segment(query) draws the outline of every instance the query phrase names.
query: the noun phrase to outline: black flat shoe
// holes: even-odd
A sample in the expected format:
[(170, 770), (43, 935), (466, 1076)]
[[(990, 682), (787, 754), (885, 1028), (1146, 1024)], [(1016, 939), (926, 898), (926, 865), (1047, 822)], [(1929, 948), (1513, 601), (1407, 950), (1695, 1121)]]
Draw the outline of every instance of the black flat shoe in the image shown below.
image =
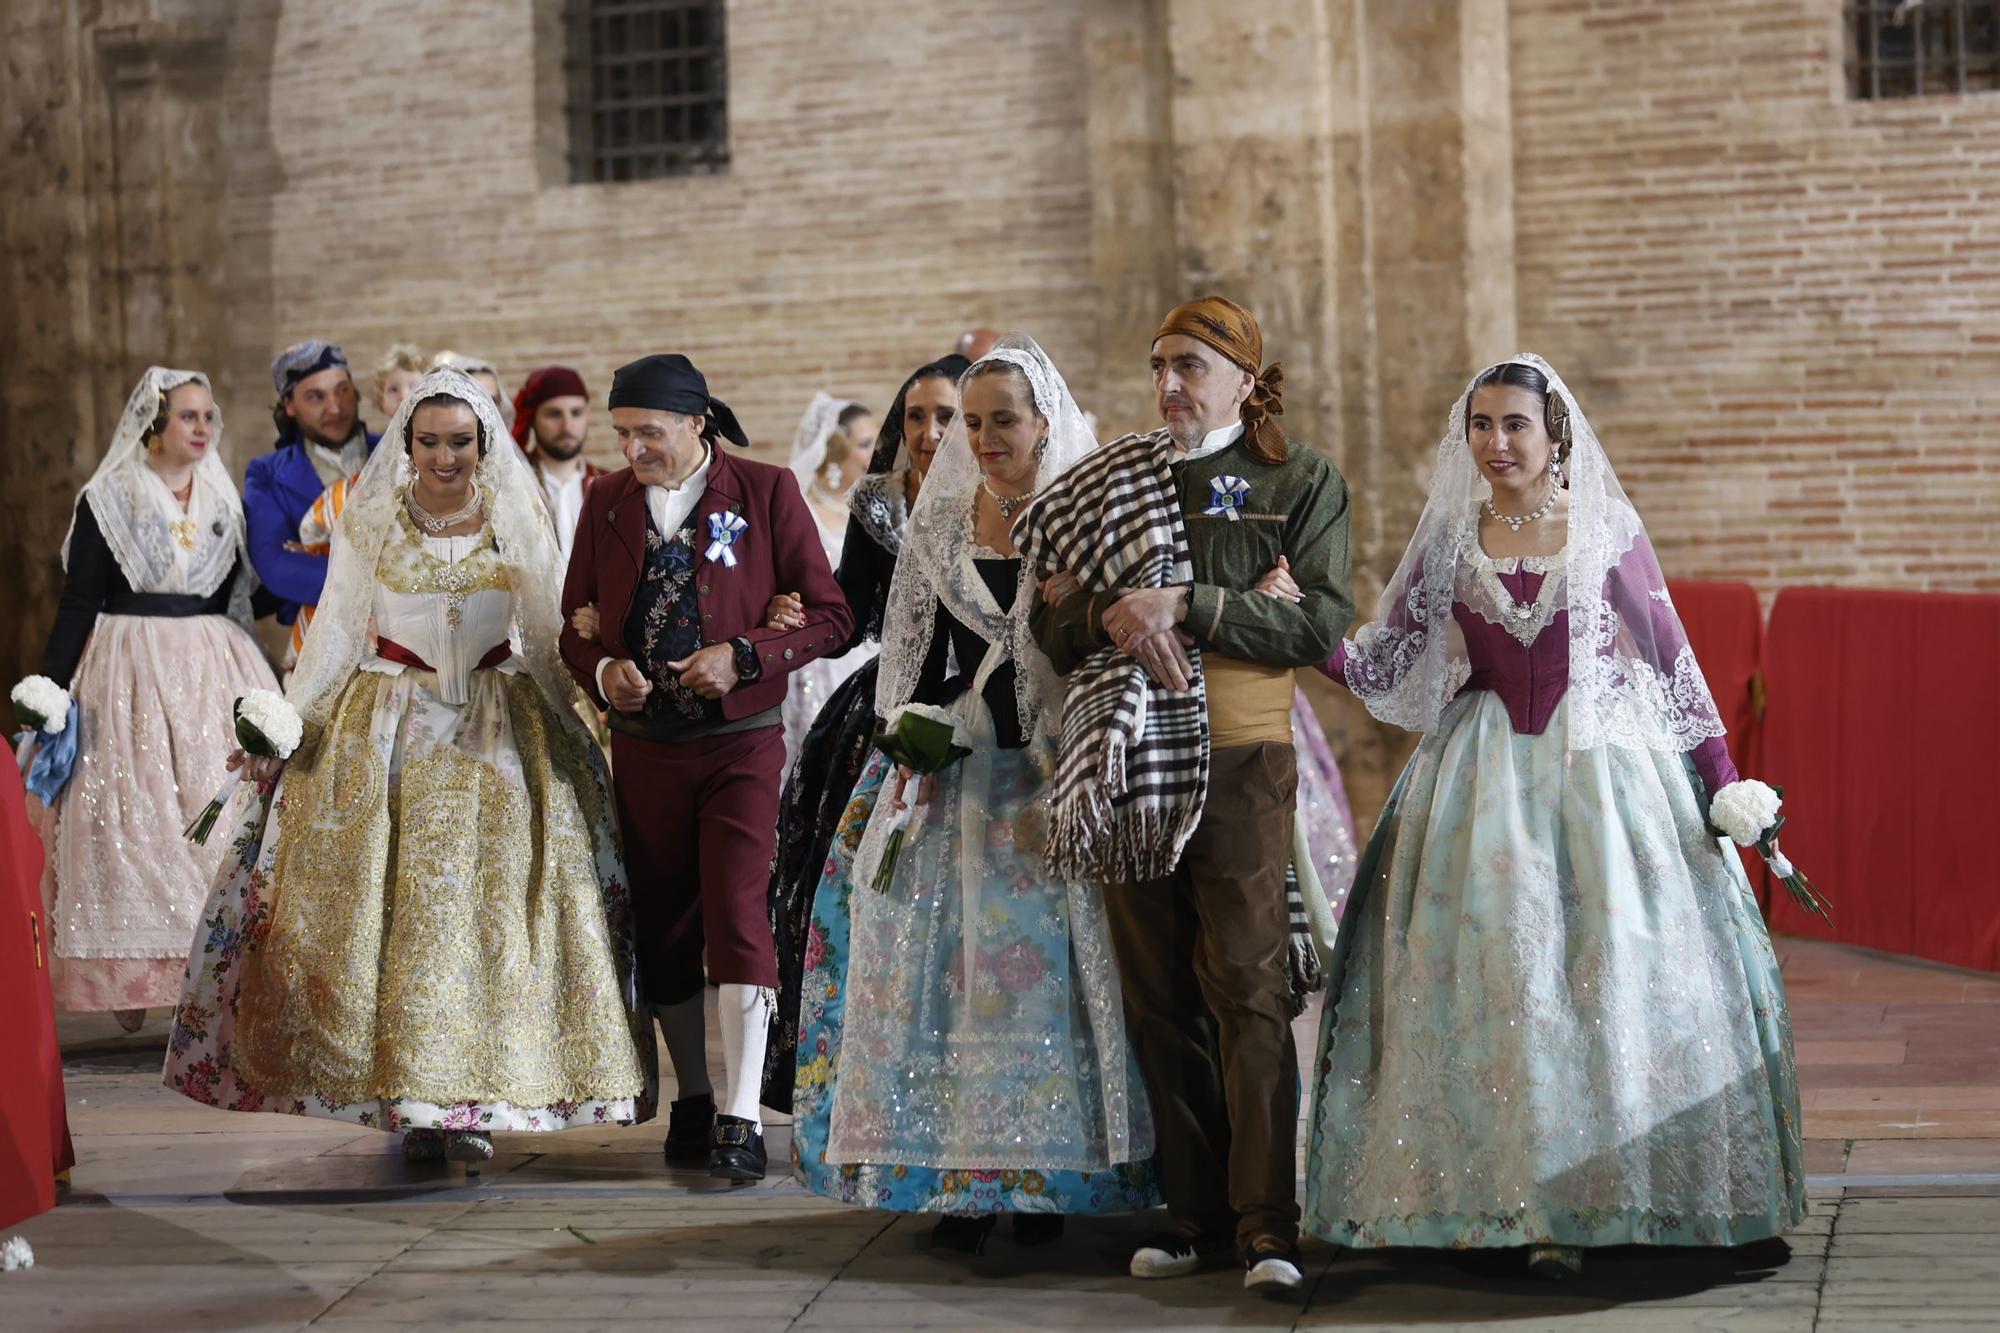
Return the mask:
[(709, 1161), (709, 1175), (736, 1183), (746, 1183), (765, 1179), (767, 1156), (760, 1125), (754, 1121), (727, 1115), (716, 1115)]
[(945, 1215), (939, 1219), (931, 1233), (930, 1246), (932, 1252), (975, 1259), (983, 1254), (987, 1240), (997, 1223), (997, 1214), (986, 1214), (977, 1216)]
[(1012, 1220), (1013, 1241), (1022, 1246), (1034, 1246), (1052, 1242), (1063, 1236), (1065, 1219), (1062, 1214), (1042, 1213), (1014, 1213)]
[(664, 1146), (664, 1155), (668, 1164), (690, 1166), (709, 1162), (716, 1114), (714, 1101), (711, 1093), (674, 1101), (670, 1107), (669, 1127)]
[(1528, 1269), (1531, 1274), (1546, 1281), (1560, 1282), (1579, 1277), (1582, 1271), (1583, 1257), (1580, 1247), (1551, 1245), (1532, 1247), (1528, 1253)]

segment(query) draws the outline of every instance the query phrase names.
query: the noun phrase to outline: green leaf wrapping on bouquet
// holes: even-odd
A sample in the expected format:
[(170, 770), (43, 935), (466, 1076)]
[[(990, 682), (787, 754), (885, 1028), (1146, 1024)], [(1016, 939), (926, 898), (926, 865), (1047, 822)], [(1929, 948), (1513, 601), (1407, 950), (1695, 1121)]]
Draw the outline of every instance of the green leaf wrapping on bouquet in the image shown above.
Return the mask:
[(238, 743), (247, 753), (263, 758), (278, 758), (277, 748), (250, 722), (238, 714), (234, 721), (234, 730)]
[(935, 774), (969, 755), (970, 749), (955, 742), (955, 728), (948, 722), (907, 712), (898, 717), (892, 729), (876, 734), (875, 743), (890, 760), (919, 774)]

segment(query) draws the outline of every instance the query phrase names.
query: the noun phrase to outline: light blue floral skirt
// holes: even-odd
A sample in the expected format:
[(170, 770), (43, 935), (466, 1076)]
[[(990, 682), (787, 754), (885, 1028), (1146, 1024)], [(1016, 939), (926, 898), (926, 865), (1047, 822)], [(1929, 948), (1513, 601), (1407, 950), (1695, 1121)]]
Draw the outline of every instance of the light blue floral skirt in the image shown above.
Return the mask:
[(1306, 1229), (1341, 1246), (1734, 1245), (1772, 1236), (1801, 1219), (1806, 1208), (1800, 1117), (1790, 1025), (1777, 963), (1737, 853), (1707, 831), (1696, 782), (1684, 756), (1616, 748), (1568, 752), (1563, 709), (1542, 736), (1517, 735), (1498, 696), (1481, 691), (1458, 699), (1408, 763), (1365, 851), (1342, 925), (1324, 1017), (1307, 1166)]
[[(974, 949), (965, 950), (957, 869), (963, 864), (955, 830), (910, 835), (885, 899), (851, 883), (852, 860), (884, 781), (895, 770), (880, 753), (871, 757), (840, 822), (815, 899), (807, 937), (794, 1104), (794, 1174), (813, 1191), (844, 1202), (898, 1211), (1105, 1213), (1147, 1208), (1159, 1202), (1150, 1156), (1150, 1121), (1135, 1073), (1128, 1093), (1117, 1092), (1131, 1063), (1118, 1027), (1112, 1078), (1104, 1081), (1078, 988), (1106, 984), (1089, 969), (1109, 966), (1108, 943), (1093, 937), (1074, 949), (1070, 930), (1096, 931), (1090, 921), (1074, 922), (1076, 897), (1044, 882), (1030, 858), (1012, 851), (1013, 822), (1041, 779), (1024, 751), (1000, 751), (993, 759), (988, 815)], [(1049, 1165), (1069, 1158), (1105, 1156), (1105, 1126), (1120, 1126), (1131, 1159), (1080, 1171)], [(856, 988), (865, 996), (858, 1011), (847, 1003)], [(1077, 952), (1103, 959), (1079, 968)], [(848, 1102), (841, 1106), (844, 1061)]]

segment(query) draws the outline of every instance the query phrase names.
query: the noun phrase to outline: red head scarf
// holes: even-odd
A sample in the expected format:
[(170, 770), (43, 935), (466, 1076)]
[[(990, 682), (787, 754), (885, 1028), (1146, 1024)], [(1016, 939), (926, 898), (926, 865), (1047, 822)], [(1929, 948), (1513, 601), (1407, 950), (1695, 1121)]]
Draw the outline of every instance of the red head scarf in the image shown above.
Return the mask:
[(582, 377), (575, 370), (562, 366), (551, 366), (534, 371), (526, 380), (513, 399), (515, 417), (511, 430), (517, 444), (532, 454), (531, 434), (534, 415), (542, 404), (555, 397), (572, 396), (589, 397)]

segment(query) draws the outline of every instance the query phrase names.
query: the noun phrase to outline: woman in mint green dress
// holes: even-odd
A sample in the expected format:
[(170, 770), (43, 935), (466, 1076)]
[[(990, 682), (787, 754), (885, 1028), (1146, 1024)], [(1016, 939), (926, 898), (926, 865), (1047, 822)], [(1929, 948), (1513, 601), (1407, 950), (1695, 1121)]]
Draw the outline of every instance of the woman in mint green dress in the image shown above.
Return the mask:
[(1569, 390), (1540, 358), (1522, 357), (1482, 372), (1454, 407), (1421, 523), (1379, 610), (1323, 667), (1383, 720), (1423, 733), (1364, 853), (1342, 924), (1328, 991), (1307, 1162), (1306, 1228), (1342, 1246), (1528, 1247), (1531, 1268), (1553, 1278), (1579, 1271), (1584, 1247), (1635, 1244), (1730, 1246), (1777, 1235), (1805, 1214), (1800, 1116), (1789, 1020), (1778, 967), (1738, 855), (1708, 825), (1708, 799), (1736, 778), (1718, 717), (1641, 524)]

